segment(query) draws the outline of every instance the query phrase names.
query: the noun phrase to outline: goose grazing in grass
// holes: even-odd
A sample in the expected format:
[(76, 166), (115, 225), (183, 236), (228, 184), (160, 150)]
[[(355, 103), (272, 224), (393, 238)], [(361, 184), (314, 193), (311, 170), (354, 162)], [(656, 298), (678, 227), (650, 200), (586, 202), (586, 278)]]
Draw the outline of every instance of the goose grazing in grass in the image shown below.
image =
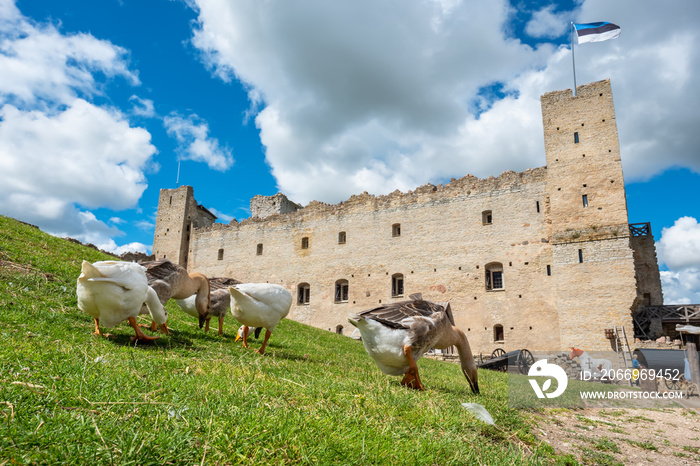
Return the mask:
[(292, 295), (287, 289), (280, 285), (264, 283), (246, 283), (228, 287), (232, 298), (231, 307), (233, 315), (243, 326), (243, 346), (247, 348), (247, 337), (249, 327), (264, 327), (266, 331), (264, 342), (257, 353), (264, 354), (266, 346), (274, 328), (282, 319), (288, 315), (292, 302)]
[[(209, 325), (212, 316), (218, 317), (219, 325), (218, 335), (223, 335), (223, 324), (224, 318), (230, 306), (230, 302), (231, 296), (228, 287), (241, 282), (231, 278), (209, 278), (210, 292), (210, 308), (208, 316), (205, 319), (205, 332), (209, 332)], [(195, 302), (196, 294), (185, 299), (177, 299), (176, 302), (181, 309), (193, 317), (199, 317)]]
[[(200, 328), (202, 328), (208, 316), (210, 307), (210, 292), (209, 281), (202, 273), (188, 273), (184, 267), (177, 265), (166, 259), (156, 261), (143, 262), (139, 264), (145, 267), (149, 285), (154, 289), (161, 303), (165, 305), (169, 299), (185, 299), (196, 294), (195, 302)], [(146, 313), (144, 308), (141, 313)]]
[(78, 308), (93, 317), (95, 322), (95, 334), (103, 336), (99, 326), (100, 322), (107, 327), (113, 327), (127, 319), (136, 332), (136, 337), (131, 339), (150, 340), (159, 338), (144, 335), (137, 324), (135, 318), (140, 312), (144, 303), (153, 319), (160, 327), (164, 333), (168, 333), (166, 324), (167, 314), (153, 288), (149, 287), (144, 266), (131, 262), (109, 261), (100, 261), (93, 264), (83, 260), (81, 273), (77, 281), (77, 288)]
[(423, 300), (420, 294), (411, 295), (411, 300), (388, 304), (363, 312), (348, 319), (350, 323), (359, 329), (365, 349), (374, 360), (383, 373), (396, 376), (406, 374), (400, 384), (408, 387), (420, 390), (424, 388), (419, 376), (416, 361), (427, 351), (432, 348), (444, 349), (455, 345), (459, 353), (462, 370), (474, 394), (479, 394), (477, 368), (466, 335), (459, 329), (453, 326), (444, 306)]

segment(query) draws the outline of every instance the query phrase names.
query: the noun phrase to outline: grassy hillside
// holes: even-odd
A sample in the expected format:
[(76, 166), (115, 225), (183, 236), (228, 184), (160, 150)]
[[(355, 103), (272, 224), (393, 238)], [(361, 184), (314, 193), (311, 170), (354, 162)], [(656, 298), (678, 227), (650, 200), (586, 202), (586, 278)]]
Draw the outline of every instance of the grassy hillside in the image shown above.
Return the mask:
[[(480, 370), (481, 396), (472, 395), (457, 365), (422, 359), (419, 364), (427, 391), (419, 392), (400, 387), (399, 378), (382, 375), (358, 341), (285, 320), (277, 328), (263, 357), (233, 342), (237, 323), (228, 315), (223, 338), (199, 329), (196, 320), (183, 313), (172, 302), (168, 304), (170, 334), (151, 344), (131, 343), (132, 330), (126, 323), (109, 330), (114, 336), (110, 339), (93, 336), (93, 319), (76, 309), (75, 284), (82, 261), (112, 259), (97, 251), (49, 235), (8, 218), (0, 217), (0, 440), (0, 463), (157, 464), (475, 464), (548, 463), (566, 459), (554, 457), (549, 446), (535, 442), (527, 414), (507, 408), (506, 375)], [(492, 413), (498, 428), (479, 422), (460, 406), (462, 402), (480, 402)], [(255, 350), (261, 342), (250, 341)]]

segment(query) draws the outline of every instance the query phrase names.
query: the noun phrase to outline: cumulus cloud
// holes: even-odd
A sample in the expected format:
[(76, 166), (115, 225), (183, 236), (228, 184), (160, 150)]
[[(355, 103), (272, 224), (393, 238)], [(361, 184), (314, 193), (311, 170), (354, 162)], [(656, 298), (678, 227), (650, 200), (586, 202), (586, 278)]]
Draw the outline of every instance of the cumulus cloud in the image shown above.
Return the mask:
[(221, 147), (217, 139), (210, 136), (208, 124), (200, 119), (197, 115), (191, 115), (184, 117), (176, 113), (172, 114), (164, 118), (164, 125), (169, 135), (175, 138), (180, 145), (178, 152), (179, 160), (191, 160), (205, 163), (212, 169), (220, 171), (226, 171), (233, 165), (234, 161), (229, 148)]
[(664, 299), (665, 303), (682, 304), (693, 304), (700, 303), (700, 225), (694, 217), (683, 217), (675, 221), (673, 226), (663, 229), (661, 238), (656, 245), (659, 262), (670, 270), (661, 272)]
[(53, 234), (73, 237), (84, 242), (108, 246), (112, 238), (123, 234), (119, 229), (96, 218), (88, 209), (104, 207), (117, 210), (131, 208), (137, 203), (146, 187), (145, 173), (156, 150), (151, 143), (151, 136), (145, 129), (132, 127), (124, 114), (113, 108), (97, 106), (88, 99), (101, 94), (103, 85), (95, 76), (124, 79), (131, 85), (139, 84), (137, 73), (129, 68), (128, 55), (125, 49), (87, 34), (62, 35), (54, 25), (39, 25), (23, 17), (12, 1), (0, 0), (0, 109), (0, 213), (30, 222)]
[(107, 41), (99, 40), (88, 34), (63, 35), (52, 25), (37, 25), (30, 22), (21, 15), (13, 3), (5, 0), (2, 7), (6, 14), (0, 34), (0, 99), (18, 105), (30, 105), (44, 108), (52, 103), (62, 103), (69, 102), (80, 96), (85, 97), (101, 92), (99, 84), (95, 79), (94, 72), (100, 72), (109, 77), (119, 76), (126, 79), (133, 85), (140, 83), (137, 74), (129, 69), (126, 50)]
[(394, 2), (369, 0), (339, 3), (309, 0), (300, 3), (274, 2), (228, 2), (224, 0), (192, 0), (199, 14), (192, 40), (212, 72), (223, 80), (240, 80), (249, 90), (252, 111), (260, 110), (255, 119), (277, 186), (295, 201), (305, 203), (313, 199), (334, 203), (362, 190), (378, 193), (410, 189), (427, 182), (437, 182), (469, 173), (483, 177), (545, 164), (539, 98), (545, 92), (572, 87), (571, 61), (564, 16), (583, 22), (606, 20), (622, 25), (622, 35), (618, 40), (576, 47), (578, 84), (611, 78), (618, 114), (624, 168), (627, 180), (642, 180), (673, 165), (700, 171), (700, 159), (695, 155), (700, 142), (700, 114), (694, 110), (700, 103), (700, 96), (691, 85), (690, 77), (698, 70), (698, 33), (694, 20), (700, 12), (700, 5), (676, 0), (661, 3), (650, 0), (638, 2), (633, 9), (623, 2), (584, 0), (574, 12), (555, 11), (551, 6), (528, 14), (526, 30), (532, 36), (551, 40), (533, 48), (506, 34), (515, 13), (508, 1), (410, 1), (397, 8)]

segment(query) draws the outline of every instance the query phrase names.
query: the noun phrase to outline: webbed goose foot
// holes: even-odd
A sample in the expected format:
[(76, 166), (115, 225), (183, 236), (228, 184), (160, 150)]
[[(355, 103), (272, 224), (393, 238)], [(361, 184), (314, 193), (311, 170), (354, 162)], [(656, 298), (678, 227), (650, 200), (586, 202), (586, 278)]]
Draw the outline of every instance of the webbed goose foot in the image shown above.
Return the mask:
[(401, 382), (401, 384), (410, 388), (419, 390), (423, 391), (424, 389), (418, 373), (418, 369), (417, 365), (415, 361), (412, 357), (411, 350), (411, 346), (404, 346), (403, 350), (408, 360), (409, 364), (409, 368)]

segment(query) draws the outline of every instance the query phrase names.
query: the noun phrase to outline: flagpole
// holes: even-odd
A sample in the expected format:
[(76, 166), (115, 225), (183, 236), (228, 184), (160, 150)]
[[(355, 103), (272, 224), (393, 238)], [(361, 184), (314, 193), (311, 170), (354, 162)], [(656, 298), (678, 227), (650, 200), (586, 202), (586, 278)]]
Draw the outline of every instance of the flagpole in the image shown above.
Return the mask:
[(575, 64), (574, 43), (574, 24), (575, 23), (571, 22), (571, 44), (572, 54), (573, 74), (574, 84), (573, 93), (573, 97), (577, 97), (577, 90), (576, 79)]

